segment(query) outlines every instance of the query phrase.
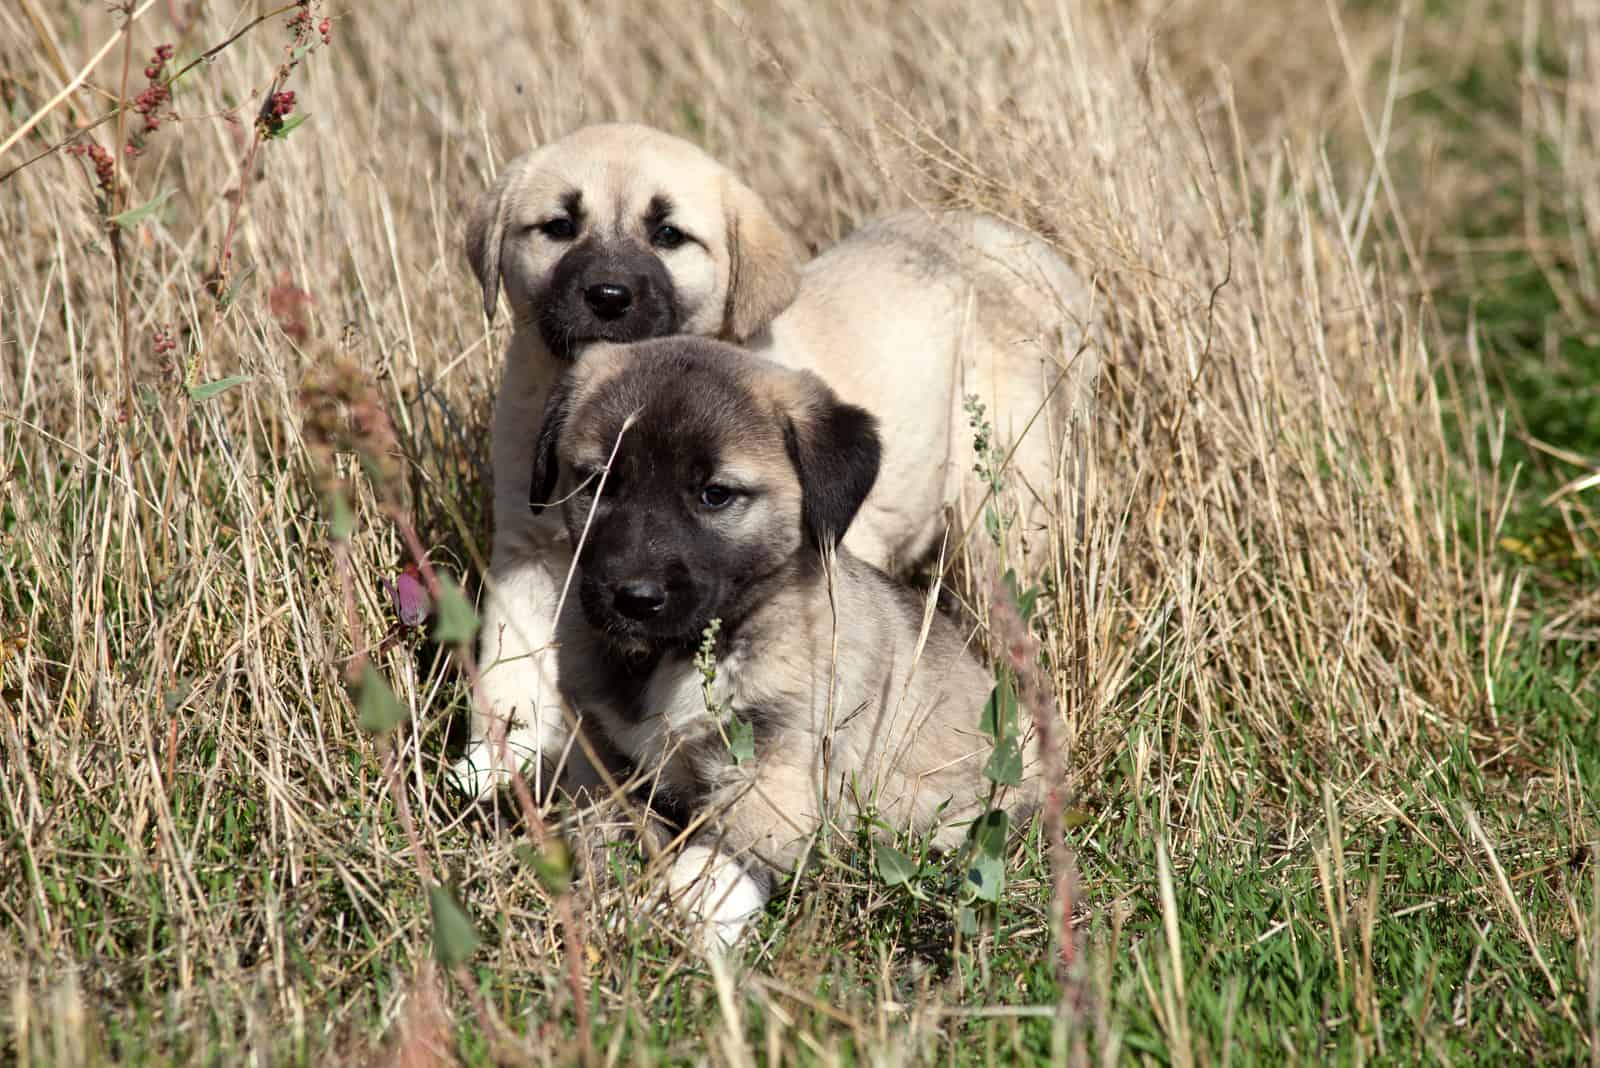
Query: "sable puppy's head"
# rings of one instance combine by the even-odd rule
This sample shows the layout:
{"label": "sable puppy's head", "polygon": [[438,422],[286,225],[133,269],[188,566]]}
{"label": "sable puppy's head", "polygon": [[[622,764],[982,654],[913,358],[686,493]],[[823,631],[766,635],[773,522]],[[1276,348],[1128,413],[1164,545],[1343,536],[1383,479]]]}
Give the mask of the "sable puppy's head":
{"label": "sable puppy's head", "polygon": [[517,322],[537,329],[551,353],[566,360],[594,341],[626,342],[681,333],[744,340],[760,331],[793,300],[799,277],[798,259],[786,234],[755,193],[697,147],[647,126],[604,123],[588,127],[525,154],[508,164],[474,208],[466,233],[466,255],[482,287],[485,313],[492,319],[502,282]]}
{"label": "sable puppy's head", "polygon": [[580,543],[578,593],[588,622],[624,650],[696,646],[712,618],[731,632],[761,599],[765,583],[803,574],[820,560],[821,548],[841,539],[876,478],[880,449],[874,417],[837,399],[816,375],[782,367],[720,342],[677,338],[589,349],[553,394],[537,444],[530,504],[560,500],[572,544]]}

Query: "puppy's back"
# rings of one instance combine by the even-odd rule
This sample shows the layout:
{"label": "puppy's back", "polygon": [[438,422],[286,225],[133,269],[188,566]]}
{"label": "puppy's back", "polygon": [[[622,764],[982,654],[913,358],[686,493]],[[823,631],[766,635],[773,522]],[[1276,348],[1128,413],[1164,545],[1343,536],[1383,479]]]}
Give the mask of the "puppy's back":
{"label": "puppy's back", "polygon": [[[959,843],[967,822],[980,813],[991,785],[982,773],[994,743],[981,729],[982,712],[993,688],[993,677],[978,659],[980,650],[957,623],[928,607],[927,598],[844,551],[832,564],[832,599],[813,600],[805,635],[793,634],[812,647],[813,691],[832,700],[814,703],[804,736],[779,745],[808,746],[818,785],[828,799],[870,807],[891,824],[923,832],[939,827],[936,841],[945,848]],[[1032,801],[1035,761],[1031,744],[1025,748],[1024,801]],[[823,641],[831,647],[817,655]]]}

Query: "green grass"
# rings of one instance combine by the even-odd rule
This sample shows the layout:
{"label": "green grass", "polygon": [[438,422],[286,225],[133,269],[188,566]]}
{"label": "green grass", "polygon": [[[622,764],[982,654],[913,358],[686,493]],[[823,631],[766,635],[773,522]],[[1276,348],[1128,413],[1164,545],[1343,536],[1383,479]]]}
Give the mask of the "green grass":
{"label": "green grass", "polygon": [[[1548,24],[1525,58],[1519,41],[1508,39],[1477,47],[1475,61],[1454,72],[1449,53],[1422,51],[1441,73],[1408,103],[1416,118],[1444,130],[1436,160],[1406,160],[1411,182],[1422,185],[1431,173],[1457,168],[1472,174],[1438,230],[1449,239],[1450,250],[1434,253],[1440,282],[1431,294],[1449,336],[1461,337],[1474,330],[1481,349],[1486,396],[1465,379],[1460,385],[1477,419],[1490,424],[1500,408],[1508,417],[1499,470],[1518,479],[1498,548],[1529,565],[1534,580],[1574,589],[1600,580],[1600,537],[1591,520],[1577,519],[1578,530],[1545,501],[1585,469],[1551,454],[1550,447],[1600,464],[1600,335],[1593,309],[1582,303],[1579,259],[1592,270],[1596,258],[1569,214],[1569,171],[1583,160],[1565,161],[1547,126],[1531,125],[1521,112],[1524,83],[1554,87],[1557,100],[1570,79],[1593,78],[1593,71],[1569,71],[1557,33]],[[1443,25],[1450,17],[1441,10],[1434,14]],[[1475,445],[1487,454],[1487,436]]]}
{"label": "green grass", "polygon": [[[1315,792],[1318,768],[1310,761],[1268,784],[1251,754],[1267,743],[1241,735],[1231,747],[1241,788],[1217,803],[1236,817],[1226,836],[1207,836],[1174,816],[1183,773],[1140,775],[1133,765],[1136,739],[1115,775],[1074,814],[1081,899],[1096,904],[1084,929],[1077,1001],[1090,1051],[1156,1062],[1319,1063],[1571,1063],[1583,1060],[1594,1024],[1582,993],[1593,964],[1570,934],[1570,916],[1594,932],[1600,901],[1591,849],[1599,811],[1600,723],[1580,697],[1585,649],[1541,639],[1536,630],[1505,659],[1496,686],[1503,714],[1526,732],[1515,760],[1491,762],[1465,738],[1393,776],[1384,809]],[[1060,1000],[1048,937],[1049,867],[1036,825],[1015,837],[1009,890],[979,939],[956,940],[954,871],[928,857],[912,887],[883,887],[866,853],[851,852],[801,880],[799,910],[762,928],[761,937],[809,951],[780,950],[775,970],[741,989],[743,1035],[761,1051],[770,1027],[807,1034],[790,1059],[802,1064],[871,1064],[880,1038],[829,1013],[868,1019],[882,997],[907,1004],[935,989],[944,1003],[994,1014],[949,1022],[929,1037],[931,1060],[949,1064],[1051,1064],[1075,1033],[1052,1018],[1003,1015],[1007,1007],[1051,1007]],[[48,895],[79,901],[75,950],[126,991],[158,990],[166,983],[131,963],[168,960],[180,943],[145,860],[149,845],[122,839],[94,809],[80,805],[57,816],[79,831],[78,855],[110,878],[93,886],[71,881],[78,867],[43,874]],[[628,977],[624,1004],[594,993],[595,1042],[630,1063],[695,1064],[702,1042],[725,1024],[710,979],[652,929],[630,932],[613,969]],[[259,1045],[231,1006],[175,1030],[169,1002],[130,997],[124,1011],[104,1020],[103,1049],[111,1064],[228,1063],[227,1050]],[[239,782],[206,815],[205,854],[195,868],[211,901],[272,900],[294,913],[268,872],[239,864],[261,832],[260,798]],[[370,1016],[351,1025],[376,1037],[382,1005],[411,978],[409,955],[353,892],[338,920],[371,959],[350,981],[369,990]],[[575,1030],[570,1005],[549,1019],[562,994],[549,976],[510,976],[484,962],[473,975],[502,1017],[557,1044]],[[275,1064],[321,1064],[335,1036],[304,1034],[270,1038]],[[495,1064],[480,1032],[463,1023],[457,1048],[466,1065]],[[415,889],[404,877],[365,889],[404,909]],[[193,798],[173,798],[174,827],[185,838],[197,829]],[[1163,902],[1158,841],[1174,856],[1171,911]],[[1508,900],[1470,820],[1478,820],[1515,898]],[[638,856],[622,846],[610,865],[618,879],[638,873]],[[1561,997],[1554,997],[1518,922],[1522,914]],[[1173,974],[1168,923],[1176,928],[1182,984]],[[1285,834],[1283,813],[1315,814]],[[487,930],[490,960],[505,931]],[[1562,781],[1529,782],[1559,766]],[[1532,768],[1526,754],[1545,754],[1549,764]],[[1163,1016],[1169,997],[1183,1023]]]}

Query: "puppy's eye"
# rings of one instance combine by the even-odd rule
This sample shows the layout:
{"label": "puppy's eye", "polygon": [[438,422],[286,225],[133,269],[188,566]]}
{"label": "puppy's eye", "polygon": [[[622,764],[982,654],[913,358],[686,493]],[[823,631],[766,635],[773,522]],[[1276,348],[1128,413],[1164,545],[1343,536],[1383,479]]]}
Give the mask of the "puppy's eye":
{"label": "puppy's eye", "polygon": [[577,229],[576,225],[570,217],[556,217],[539,224],[535,227],[547,237],[556,241],[569,241],[576,237]]}
{"label": "puppy's eye", "polygon": [[689,239],[682,231],[672,225],[664,224],[655,229],[651,236],[651,242],[655,247],[665,250],[677,249]]}
{"label": "puppy's eye", "polygon": [[719,510],[724,508],[734,500],[737,494],[733,489],[719,484],[709,484],[702,490],[699,498],[702,506],[709,510]]}

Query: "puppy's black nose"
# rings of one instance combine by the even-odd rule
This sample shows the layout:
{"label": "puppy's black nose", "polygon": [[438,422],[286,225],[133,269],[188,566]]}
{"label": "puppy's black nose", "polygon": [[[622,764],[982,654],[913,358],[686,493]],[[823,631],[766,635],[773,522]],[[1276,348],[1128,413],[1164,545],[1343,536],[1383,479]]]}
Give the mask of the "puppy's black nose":
{"label": "puppy's black nose", "polygon": [[633,295],[629,288],[623,285],[614,283],[599,283],[586,288],[584,292],[585,301],[599,318],[606,320],[613,320],[624,314],[631,305]]}
{"label": "puppy's black nose", "polygon": [[621,583],[614,589],[613,598],[616,609],[625,616],[636,621],[644,621],[659,613],[666,603],[667,597],[665,589],[657,583],[647,581]]}

